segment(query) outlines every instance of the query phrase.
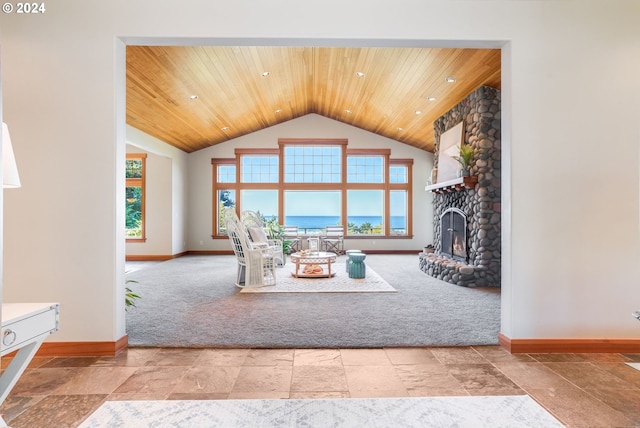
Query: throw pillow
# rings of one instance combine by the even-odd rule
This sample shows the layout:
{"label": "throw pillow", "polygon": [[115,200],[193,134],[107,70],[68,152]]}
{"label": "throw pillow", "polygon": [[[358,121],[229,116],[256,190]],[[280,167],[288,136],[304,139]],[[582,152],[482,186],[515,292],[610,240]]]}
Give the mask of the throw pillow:
{"label": "throw pillow", "polygon": [[259,227],[251,227],[248,229],[252,242],[268,243],[268,239],[265,232],[263,228]]}

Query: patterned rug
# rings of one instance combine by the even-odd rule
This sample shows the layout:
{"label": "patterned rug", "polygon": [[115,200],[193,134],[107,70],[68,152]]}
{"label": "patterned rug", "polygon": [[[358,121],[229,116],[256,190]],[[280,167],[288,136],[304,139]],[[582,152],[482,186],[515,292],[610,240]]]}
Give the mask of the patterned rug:
{"label": "patterned rug", "polygon": [[274,427],[285,428],[319,427],[352,428],[358,427],[377,428],[401,427],[405,428],[432,427],[517,428],[522,427],[559,428],[564,426],[529,396],[482,396],[478,397],[426,397],[404,398],[336,399],[225,400],[111,401],[105,402],[78,428],[147,427],[212,427],[239,428]]}
{"label": "patterned rug", "polygon": [[246,288],[239,291],[242,293],[311,293],[334,292],[396,292],[397,290],[390,285],[379,275],[368,266],[366,268],[366,274],[364,279],[355,279],[349,278],[346,268],[345,263],[336,262],[332,264],[332,272],[336,272],[336,276],[329,278],[295,278],[292,274],[295,268],[294,263],[288,262],[284,267],[276,269],[276,285],[254,288]]}

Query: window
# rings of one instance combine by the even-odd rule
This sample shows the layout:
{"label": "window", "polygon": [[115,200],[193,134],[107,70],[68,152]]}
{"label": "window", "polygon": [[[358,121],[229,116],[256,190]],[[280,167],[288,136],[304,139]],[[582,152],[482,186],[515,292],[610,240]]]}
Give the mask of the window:
{"label": "window", "polygon": [[331,225],[344,225],[348,237],[356,238],[379,237],[406,237],[411,235],[411,159],[391,159],[389,149],[347,149],[347,141],[343,139],[280,139],[278,149],[235,149],[236,157],[231,159],[213,159],[215,200],[214,238],[226,237],[220,214],[225,206],[234,206],[240,212],[246,210],[258,211],[267,218],[275,217],[283,225],[298,226],[302,233],[318,232]]}
{"label": "window", "polygon": [[127,154],[125,170],[126,177],[125,202],[126,213],[125,224],[125,234],[127,242],[144,242],[146,238],[145,233],[145,180],[146,154]]}
{"label": "window", "polygon": [[384,234],[385,217],[384,212],[384,190],[347,190],[347,234],[352,235],[380,235]]}
{"label": "window", "polygon": [[341,163],[342,155],[340,146],[314,145],[301,145],[294,144],[284,146],[284,181],[288,183],[337,183],[341,182]]}
{"label": "window", "polygon": [[384,183],[384,156],[349,156],[347,159],[347,181],[350,183]]}
{"label": "window", "polygon": [[243,155],[241,158],[241,182],[246,183],[278,183],[278,164],[279,164],[277,155]]}
{"label": "window", "polygon": [[214,170],[213,185],[214,192],[213,203],[213,225],[214,227],[213,236],[226,236],[226,228],[224,222],[224,210],[229,207],[236,207],[236,169],[236,159],[213,159],[212,162]]}

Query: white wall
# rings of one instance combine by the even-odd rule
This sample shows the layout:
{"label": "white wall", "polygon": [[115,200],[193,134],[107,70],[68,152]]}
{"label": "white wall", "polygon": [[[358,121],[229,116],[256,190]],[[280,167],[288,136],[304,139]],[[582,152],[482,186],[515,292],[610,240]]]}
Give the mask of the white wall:
{"label": "white wall", "polygon": [[145,165],[145,194],[144,198],[145,204],[145,239],[136,241],[130,239],[126,244],[126,255],[171,255],[172,241],[172,226],[171,222],[172,206],[172,183],[171,158],[155,155],[135,146],[128,144],[126,149],[127,153],[147,154]]}
{"label": "white wall", "polygon": [[126,255],[143,255],[172,256],[186,251],[186,214],[188,209],[187,202],[187,153],[182,151],[132,127],[126,126],[127,153],[136,152],[148,153],[146,169],[147,174],[146,187],[147,192],[146,203],[146,216],[147,238],[146,242],[134,243],[130,242],[126,244]]}
{"label": "white wall", "polygon": [[640,329],[629,313],[640,305],[639,185],[640,49],[640,2],[617,0],[518,1],[436,0],[411,1],[327,0],[254,2],[250,0],[177,2],[172,0],[55,1],[42,16],[0,15],[4,118],[10,125],[24,187],[5,195],[4,289],[6,301],[61,301],[61,329],[51,340],[115,340],[123,334],[122,285],[124,258],[122,208],[115,202],[122,200],[124,143],[123,48],[119,40],[167,43],[174,37],[223,44],[371,45],[386,46],[504,46],[506,59],[503,91],[504,217],[503,333],[512,338],[579,337],[640,337]]}
{"label": "white wall", "polygon": [[414,158],[413,173],[413,204],[414,222],[413,239],[353,240],[345,242],[346,247],[368,250],[381,248],[400,250],[420,250],[425,244],[433,242],[433,218],[432,195],[423,190],[433,165],[433,154],[381,136],[315,114],[311,114],[208,148],[189,154],[189,198],[190,204],[189,227],[189,250],[231,250],[228,240],[212,239],[212,171],[211,158],[234,158],[234,148],[247,148],[264,147],[278,149],[278,138],[348,138],[348,148],[391,148],[391,158]]}

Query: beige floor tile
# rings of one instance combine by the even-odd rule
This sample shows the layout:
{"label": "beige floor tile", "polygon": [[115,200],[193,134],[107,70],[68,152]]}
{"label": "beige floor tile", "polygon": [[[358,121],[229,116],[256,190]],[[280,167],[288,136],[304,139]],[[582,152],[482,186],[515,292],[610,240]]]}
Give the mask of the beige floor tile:
{"label": "beige floor tile", "polygon": [[[484,392],[488,395],[512,395],[510,391],[521,394],[526,394],[523,390],[494,366],[490,364],[455,364],[446,366],[453,377],[455,377],[471,395],[480,395]],[[495,393],[499,391],[502,393]]]}
{"label": "beige floor tile", "polygon": [[231,392],[240,372],[240,367],[196,367],[190,368],[181,380],[173,389],[172,394],[178,394],[217,393],[222,393],[227,394]]}
{"label": "beige floor tile", "polygon": [[494,364],[500,371],[520,387],[525,389],[534,388],[540,389],[545,388],[561,388],[570,386],[570,383],[564,378],[552,370],[543,363],[535,362],[530,363],[526,362],[500,362]]}
{"label": "beige floor tile", "polygon": [[342,366],[342,361],[340,349],[295,349],[293,366],[309,366],[313,365],[330,366]]}
{"label": "beige floor tile", "polygon": [[376,348],[372,349],[342,349],[340,350],[343,366],[374,366],[391,365],[391,361],[388,356],[385,350],[381,348]]}
{"label": "beige floor tile", "polygon": [[206,393],[173,393],[168,396],[166,400],[223,400],[228,398],[229,393]]}
{"label": "beige floor tile", "polygon": [[88,367],[94,365],[98,361],[100,357],[66,357],[62,358],[54,358],[39,367],[44,368],[54,368],[73,367],[71,368]]}
{"label": "beige floor tile", "polygon": [[629,366],[625,363],[596,363],[596,366],[605,371],[616,376],[621,379],[632,385],[636,388],[640,388],[640,370],[635,369]]}
{"label": "beige floor tile", "polygon": [[[41,357],[35,356],[30,362],[27,367],[28,369],[34,368],[38,368],[43,365],[48,363],[54,359],[54,357]],[[3,356],[0,362],[0,368],[5,369],[7,368],[13,359],[13,357]]]}
{"label": "beige floor tile", "polygon": [[106,397],[105,395],[69,395],[67,396],[60,395],[46,397],[33,406],[26,410],[10,422],[11,426],[15,428],[27,427],[31,428],[40,427],[75,427],[91,413],[103,403]]}
{"label": "beige floor tile", "polygon": [[294,355],[294,349],[252,349],[246,357],[244,365],[249,366],[289,366],[293,365]]}
{"label": "beige floor tile", "polygon": [[51,394],[58,388],[65,384],[74,376],[78,369],[74,368],[51,368],[47,369],[41,368],[35,369],[26,369],[12,390],[10,395],[34,396]]}
{"label": "beige floor tile", "polygon": [[356,396],[354,393],[358,391],[392,391],[407,395],[407,390],[393,366],[345,366],[345,372],[347,380],[347,385],[352,396]]}
{"label": "beige floor tile", "polygon": [[385,351],[392,364],[397,365],[403,365],[407,364],[411,365],[420,364],[440,364],[433,354],[430,349],[426,348],[385,348]]}
{"label": "beige floor tile", "polygon": [[5,422],[12,420],[29,408],[34,406],[40,401],[46,397],[44,396],[23,397],[17,396],[9,396],[2,404],[0,407],[0,414],[4,415]]}
{"label": "beige floor tile", "polygon": [[351,398],[382,398],[401,397],[405,397],[409,396],[407,390],[394,390],[377,389],[373,390],[362,390],[350,391]]}
{"label": "beige floor tile", "polygon": [[474,349],[470,347],[448,347],[446,348],[433,348],[432,352],[438,360],[443,364],[485,364],[489,361],[485,358]]}
{"label": "beige floor tile", "polygon": [[640,389],[636,390],[627,390],[603,388],[604,389],[587,389],[586,392],[598,399],[612,408],[619,411],[634,422],[634,426],[640,427]]}
{"label": "beige floor tile", "polygon": [[571,388],[553,389],[532,389],[527,391],[531,396],[564,424],[570,426],[599,427],[630,427],[634,426],[632,421],[627,418],[624,414],[608,406],[599,400],[582,390],[576,387]]}
{"label": "beige floor tile", "polygon": [[461,383],[442,365],[428,364],[420,364],[416,365],[403,365],[395,366],[395,369],[404,386],[409,390],[420,389],[428,390],[429,389],[448,389],[465,391]]}
{"label": "beige floor tile", "polygon": [[170,391],[151,391],[153,392],[141,393],[132,392],[124,393],[114,393],[110,394],[107,398],[108,401],[137,401],[160,400],[167,400],[170,394]]}
{"label": "beige floor tile", "polygon": [[129,378],[113,392],[119,394],[125,393],[146,394],[153,394],[157,393],[169,395],[186,374],[190,367],[170,366],[153,366],[138,368]]}
{"label": "beige floor tile", "polygon": [[288,391],[281,391],[259,392],[237,391],[233,391],[228,395],[227,399],[239,400],[240,399],[285,399],[290,398]]}
{"label": "beige floor tile", "polygon": [[159,352],[159,348],[130,348],[123,351],[114,357],[99,357],[95,363],[91,366],[121,366],[140,367],[144,365]]}
{"label": "beige floor tile", "polygon": [[633,389],[634,385],[631,384],[611,373],[590,362],[583,362],[581,363],[545,363],[545,365],[555,372],[580,388],[610,388]]}
{"label": "beige floor tile", "polygon": [[408,389],[409,396],[414,397],[435,397],[458,396],[469,396],[469,393],[464,388],[454,389],[427,388],[426,388]]}
{"label": "beige floor tile", "polygon": [[158,352],[151,356],[147,361],[145,365],[150,366],[192,366],[202,352],[202,349],[174,348],[161,348]]}
{"label": "beige floor tile", "polygon": [[241,368],[237,379],[232,391],[233,393],[242,392],[264,392],[266,393],[278,391],[289,393],[290,389],[292,374],[292,366],[260,366],[250,367],[246,366]]}
{"label": "beige floor tile", "polygon": [[347,383],[344,368],[340,366],[294,366],[291,384],[291,392],[311,391],[318,392],[328,392],[333,391],[344,392],[348,391]]}
{"label": "beige floor tile", "polygon": [[89,367],[85,368],[79,368],[73,377],[63,385],[55,390],[52,394],[59,395],[86,394],[110,394],[136,372],[137,368],[133,367]]}
{"label": "beige floor tile", "polygon": [[302,391],[298,392],[291,392],[289,399],[315,399],[350,398],[349,392],[345,391],[317,392],[319,391]]}
{"label": "beige floor tile", "polygon": [[487,360],[492,363],[503,362],[536,362],[536,360],[527,354],[514,354],[510,353],[502,348],[498,346],[474,346],[473,349]]}
{"label": "beige floor tile", "polygon": [[236,367],[243,366],[250,351],[249,349],[204,349],[195,361],[193,365],[196,366],[238,366]]}

